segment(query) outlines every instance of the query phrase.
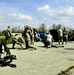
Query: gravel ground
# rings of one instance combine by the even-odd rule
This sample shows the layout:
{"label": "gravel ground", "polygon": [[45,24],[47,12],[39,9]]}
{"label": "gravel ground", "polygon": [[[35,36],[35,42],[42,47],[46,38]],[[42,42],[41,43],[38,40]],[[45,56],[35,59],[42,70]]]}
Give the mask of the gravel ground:
{"label": "gravel ground", "polygon": [[[19,49],[10,49],[11,53],[12,54],[16,55],[17,59],[18,60],[14,60],[12,63],[12,64],[16,64],[17,66],[18,67],[14,68],[8,66],[4,67],[0,67],[0,75],[59,75],[57,74],[61,72],[61,70],[65,70],[71,66],[74,66],[74,42],[70,42],[66,45],[63,46],[65,47],[53,48],[55,47],[51,48],[47,48],[49,49],[43,47],[43,44],[40,42],[35,42],[35,44],[31,46],[34,46],[38,49],[36,50],[30,49],[26,50],[22,50],[19,45],[16,45],[16,48],[19,48]],[[74,75],[74,71],[73,69],[72,74],[69,75]],[[7,46],[9,46],[9,48],[11,48],[11,44]]]}

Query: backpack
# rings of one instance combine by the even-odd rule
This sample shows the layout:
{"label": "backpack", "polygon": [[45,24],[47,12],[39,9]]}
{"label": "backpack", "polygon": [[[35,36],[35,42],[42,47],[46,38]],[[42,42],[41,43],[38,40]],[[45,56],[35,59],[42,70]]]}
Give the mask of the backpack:
{"label": "backpack", "polygon": [[11,37],[11,34],[9,30],[5,30],[5,36],[7,37]]}

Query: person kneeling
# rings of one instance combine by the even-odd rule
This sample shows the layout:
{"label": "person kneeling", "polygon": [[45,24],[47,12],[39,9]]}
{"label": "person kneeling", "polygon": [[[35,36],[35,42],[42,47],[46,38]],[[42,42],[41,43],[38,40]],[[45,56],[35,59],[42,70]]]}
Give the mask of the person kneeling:
{"label": "person kneeling", "polygon": [[50,48],[51,47],[53,43],[53,39],[51,34],[49,33],[51,32],[48,32],[44,42],[44,46],[48,48]]}

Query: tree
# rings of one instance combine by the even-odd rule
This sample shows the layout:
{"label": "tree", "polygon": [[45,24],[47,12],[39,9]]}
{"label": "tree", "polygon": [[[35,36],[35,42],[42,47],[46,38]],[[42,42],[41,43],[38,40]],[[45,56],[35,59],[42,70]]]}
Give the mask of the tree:
{"label": "tree", "polygon": [[52,29],[56,29],[57,25],[56,27],[56,24],[53,24],[52,27]]}
{"label": "tree", "polygon": [[13,27],[11,30],[14,34],[15,32],[18,33],[22,32],[23,30],[19,25],[18,27]]}
{"label": "tree", "polygon": [[43,23],[39,26],[38,31],[41,32],[46,32],[46,25]]}

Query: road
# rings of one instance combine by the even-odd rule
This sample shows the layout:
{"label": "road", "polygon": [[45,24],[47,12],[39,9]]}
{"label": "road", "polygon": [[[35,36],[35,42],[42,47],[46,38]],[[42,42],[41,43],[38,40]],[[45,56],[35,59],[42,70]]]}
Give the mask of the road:
{"label": "road", "polygon": [[[68,44],[66,45],[63,46],[65,47],[53,48],[55,47],[51,48],[47,48],[49,49],[43,47],[43,44],[40,42],[35,42],[35,44],[31,46],[33,46],[37,48],[37,50],[36,50],[31,49],[25,50],[20,49],[20,46],[18,45],[16,45],[16,49],[10,49],[11,53],[12,54],[16,55],[17,59],[18,60],[14,60],[12,63],[12,64],[16,64],[17,66],[18,67],[14,68],[8,66],[4,67],[0,67],[0,75],[58,75],[59,72],[61,72],[61,70],[64,70],[71,66],[74,66],[74,42],[68,42]],[[10,48],[13,46],[11,44],[7,46]],[[72,74],[69,75],[74,75],[74,70],[73,68]]]}

